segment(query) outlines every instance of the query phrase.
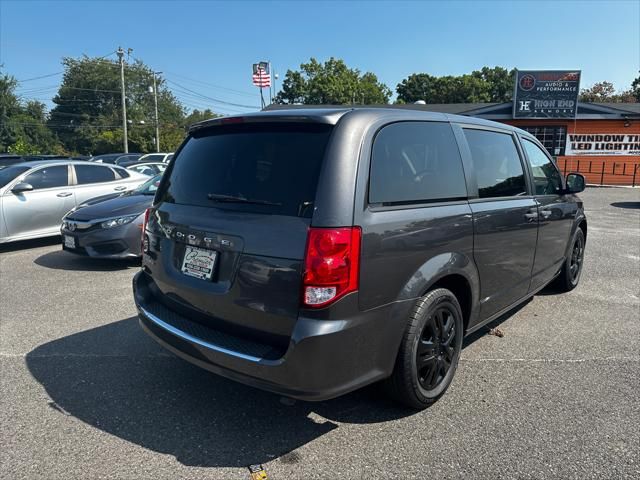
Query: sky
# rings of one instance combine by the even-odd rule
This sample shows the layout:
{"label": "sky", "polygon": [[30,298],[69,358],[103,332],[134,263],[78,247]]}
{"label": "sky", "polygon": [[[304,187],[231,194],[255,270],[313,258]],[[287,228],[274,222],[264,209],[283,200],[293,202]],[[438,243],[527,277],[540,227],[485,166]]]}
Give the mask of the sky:
{"label": "sky", "polygon": [[[259,90],[251,85],[251,63],[270,60],[281,81],[288,69],[296,69],[311,56],[323,61],[332,56],[344,59],[349,67],[372,72],[393,90],[409,74],[423,72],[435,75],[460,75],[485,66],[527,69],[582,69],[582,88],[603,80],[612,81],[618,90],[628,89],[640,68],[640,0],[602,1],[365,1],[285,1],[124,1],[0,0],[0,63],[3,71],[22,81],[17,88],[23,99],[36,98],[50,104],[61,78],[61,57],[104,56],[120,47],[133,48],[133,55],[164,75],[174,92],[188,108],[210,108],[225,115],[254,110],[259,106]],[[30,78],[55,74],[35,81]]]}

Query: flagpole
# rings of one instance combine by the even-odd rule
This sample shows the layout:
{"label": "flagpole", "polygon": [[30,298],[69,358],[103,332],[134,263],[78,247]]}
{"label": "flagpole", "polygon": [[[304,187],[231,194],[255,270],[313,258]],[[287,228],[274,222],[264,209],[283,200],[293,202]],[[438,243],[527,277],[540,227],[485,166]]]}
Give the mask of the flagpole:
{"label": "flagpole", "polygon": [[[272,97],[272,90],[271,81],[269,81],[269,96],[270,104],[274,103],[273,102]],[[270,80],[271,74],[271,64],[272,63],[268,62],[268,74]]]}

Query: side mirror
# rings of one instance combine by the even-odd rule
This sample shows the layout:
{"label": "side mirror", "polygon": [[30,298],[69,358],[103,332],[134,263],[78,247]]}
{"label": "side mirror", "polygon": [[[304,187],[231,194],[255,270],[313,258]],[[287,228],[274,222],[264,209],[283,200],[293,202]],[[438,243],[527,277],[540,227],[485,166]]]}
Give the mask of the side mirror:
{"label": "side mirror", "polygon": [[34,187],[30,184],[25,182],[19,182],[13,187],[11,191],[15,194],[19,194],[28,191],[32,191]]}
{"label": "side mirror", "polygon": [[585,180],[584,176],[578,173],[571,173],[566,176],[567,193],[579,193],[585,190]]}

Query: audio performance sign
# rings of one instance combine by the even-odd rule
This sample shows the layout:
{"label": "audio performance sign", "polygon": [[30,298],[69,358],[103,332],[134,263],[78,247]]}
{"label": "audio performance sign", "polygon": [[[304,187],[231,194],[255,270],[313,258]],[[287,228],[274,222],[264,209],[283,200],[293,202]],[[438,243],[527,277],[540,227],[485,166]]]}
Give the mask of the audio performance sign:
{"label": "audio performance sign", "polygon": [[550,118],[576,118],[581,70],[564,71],[517,71],[516,76],[513,109],[513,118],[543,119]]}

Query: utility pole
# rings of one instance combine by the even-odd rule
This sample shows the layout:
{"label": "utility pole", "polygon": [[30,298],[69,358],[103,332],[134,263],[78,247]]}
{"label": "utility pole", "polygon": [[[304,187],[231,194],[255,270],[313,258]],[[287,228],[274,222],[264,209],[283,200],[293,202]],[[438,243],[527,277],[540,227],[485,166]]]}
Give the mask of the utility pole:
{"label": "utility pole", "polygon": [[119,46],[117,53],[120,63],[121,89],[122,111],[123,138],[124,153],[128,153],[128,137],[127,124],[126,105],[125,92],[124,69],[124,50]]}
{"label": "utility pole", "polygon": [[159,130],[158,107],[158,100],[156,80],[156,75],[163,72],[157,72],[153,71],[153,88],[154,96],[155,118],[155,128],[156,152],[160,152],[160,136]]}

